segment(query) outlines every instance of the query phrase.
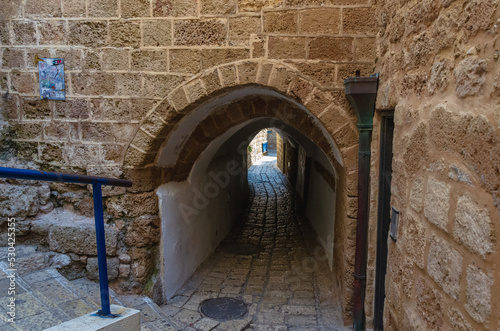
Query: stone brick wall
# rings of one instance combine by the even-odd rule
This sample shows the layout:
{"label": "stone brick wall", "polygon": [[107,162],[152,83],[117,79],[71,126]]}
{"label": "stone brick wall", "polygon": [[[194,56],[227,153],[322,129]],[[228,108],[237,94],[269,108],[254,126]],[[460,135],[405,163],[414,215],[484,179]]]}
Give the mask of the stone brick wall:
{"label": "stone brick wall", "polygon": [[387,330],[449,329],[454,330],[495,330],[499,328],[500,287],[497,264],[499,258],[500,172],[500,77],[498,32],[500,17],[498,2],[493,0],[447,1],[406,1],[384,0],[378,9],[379,38],[377,42],[378,56],[376,70],[381,73],[377,109],[395,109],[395,123],[392,189],[392,205],[401,211],[397,243],[389,242],[389,261],[386,282],[386,307],[384,321]]}
{"label": "stone brick wall", "polygon": [[262,144],[266,141],[267,137],[267,129],[268,128],[260,130],[257,134],[252,140],[249,145],[249,146],[251,150],[247,155],[247,163],[248,167],[249,167],[263,157],[264,155],[262,151]]}
{"label": "stone brick wall", "polygon": [[[5,14],[12,14],[0,22],[1,46],[1,83],[3,119],[8,122],[21,156],[57,167],[117,166],[123,162],[124,149],[131,140],[145,115],[172,90],[192,75],[221,64],[249,58],[265,58],[289,61],[303,74],[319,82],[321,88],[343,89],[342,79],[361,69],[364,74],[371,73],[373,67],[375,26],[372,19],[368,2],[358,0],[359,6],[332,5],[327,8],[316,8],[314,3],[303,1],[282,2],[278,1],[226,1],[222,2],[181,0],[174,5],[159,0],[148,3],[137,1],[107,1],[98,5],[81,1],[51,1],[43,11],[38,10],[38,3],[31,1]],[[61,57],[65,58],[67,98],[65,102],[39,101],[37,69],[33,62],[35,54],[41,57]],[[230,67],[221,71],[222,76],[226,75]]]}
{"label": "stone brick wall", "polygon": [[[228,89],[249,84],[258,84],[275,90],[303,104],[311,114],[307,121],[302,117],[294,123],[324,150],[328,150],[329,141],[338,146],[343,162],[339,192],[336,239],[339,244],[336,261],[346,322],[350,317],[350,281],[344,278],[352,272],[353,260],[347,256],[353,252],[353,220],[355,216],[355,189],[357,138],[354,115],[344,97],[342,80],[360,70],[362,75],[372,74],[375,55],[375,10],[370,0],[309,1],[273,0],[251,1],[244,0],[106,1],[49,0],[42,5],[32,0],[22,1],[6,1],[0,17],[0,151],[3,165],[55,171],[128,178],[134,181],[134,187],[126,190],[110,189],[105,192],[106,220],[118,230],[117,254],[127,254],[120,263],[130,265],[130,273],[124,272],[119,281],[123,290],[152,291],[144,286],[157,272],[159,229],[154,218],[159,213],[155,190],[162,182],[185,179],[190,168],[160,169],[154,165],[159,149],[180,120],[198,104]],[[33,63],[36,54],[40,57],[61,57],[65,60],[67,101],[39,100],[37,67]],[[50,200],[55,208],[65,208],[90,217],[91,194],[86,187],[50,185]],[[208,145],[209,139],[185,153],[180,163],[192,159]],[[229,129],[212,123],[198,128],[219,132]],[[320,130],[310,123],[312,117],[330,134],[325,141]],[[38,216],[30,212],[25,225],[29,229]],[[17,190],[24,190],[26,182],[16,182]],[[40,200],[40,207],[48,204],[45,198]],[[240,109],[242,119],[249,115]]]}
{"label": "stone brick wall", "polygon": [[290,183],[294,188],[296,184],[297,175],[298,157],[298,146],[292,146],[290,142],[286,141],[284,145],[285,150],[284,167],[284,173],[287,177],[287,178]]}
{"label": "stone brick wall", "polygon": [[267,133],[268,150],[276,150],[276,139],[277,133],[275,130],[269,129]]}
{"label": "stone brick wall", "polygon": [[283,165],[284,142],[280,134],[278,132],[276,135],[276,139],[277,157],[277,165],[281,172],[284,172]]}

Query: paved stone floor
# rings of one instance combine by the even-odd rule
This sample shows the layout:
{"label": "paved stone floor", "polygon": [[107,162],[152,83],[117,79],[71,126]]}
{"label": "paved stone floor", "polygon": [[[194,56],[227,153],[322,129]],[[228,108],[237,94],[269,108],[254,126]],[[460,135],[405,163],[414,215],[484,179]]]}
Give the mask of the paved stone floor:
{"label": "paved stone floor", "polygon": [[[70,281],[63,277],[56,269],[50,268],[29,271],[21,274],[16,274],[15,284],[15,323],[12,323],[7,319],[11,317],[6,313],[10,310],[8,306],[12,297],[6,289],[12,286],[11,281],[7,276],[12,273],[8,272],[9,267],[5,263],[0,261],[0,287],[3,291],[0,295],[0,331],[40,331],[95,311],[100,308],[100,293],[99,284],[83,278]],[[118,295],[110,288],[110,300],[112,304],[134,308],[141,311],[141,331],[168,331],[183,330],[181,326],[176,325],[149,297],[138,295]],[[17,251],[37,254],[36,247],[19,245]],[[37,258],[33,254],[30,259]]]}
{"label": "paved stone floor", "polygon": [[[231,233],[209,259],[202,264],[191,278],[161,309],[185,330],[345,330],[341,321],[341,313],[333,275],[326,262],[322,258],[321,249],[310,226],[300,215],[292,189],[276,166],[276,157],[266,156],[249,169],[250,194],[246,209]],[[204,317],[199,312],[200,303],[204,300],[218,297],[229,297],[240,298],[247,303],[249,312],[243,318],[221,322]],[[260,246],[260,251],[252,255],[235,255],[235,247],[239,244],[252,244]]]}

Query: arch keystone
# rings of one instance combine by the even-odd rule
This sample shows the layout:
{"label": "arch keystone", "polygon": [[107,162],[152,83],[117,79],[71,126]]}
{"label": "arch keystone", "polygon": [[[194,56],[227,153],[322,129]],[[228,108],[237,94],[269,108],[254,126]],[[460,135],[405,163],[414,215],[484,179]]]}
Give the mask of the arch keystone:
{"label": "arch keystone", "polygon": [[237,85],[238,81],[236,66],[234,64],[231,64],[220,67],[219,70],[220,74],[222,78],[223,86],[226,87]]}
{"label": "arch keystone", "polygon": [[276,65],[272,71],[271,76],[269,81],[269,85],[275,88],[281,92],[287,94],[289,86],[293,79],[297,75],[292,71],[285,67],[277,67]]}
{"label": "arch keystone", "polygon": [[262,63],[259,67],[259,69],[257,79],[257,83],[267,86],[269,81],[270,76],[274,65],[271,63]]}
{"label": "arch keystone", "polygon": [[257,75],[259,67],[258,63],[253,61],[252,62],[248,61],[249,62],[244,62],[237,65],[238,73],[239,80],[240,84],[255,83],[257,79]]}

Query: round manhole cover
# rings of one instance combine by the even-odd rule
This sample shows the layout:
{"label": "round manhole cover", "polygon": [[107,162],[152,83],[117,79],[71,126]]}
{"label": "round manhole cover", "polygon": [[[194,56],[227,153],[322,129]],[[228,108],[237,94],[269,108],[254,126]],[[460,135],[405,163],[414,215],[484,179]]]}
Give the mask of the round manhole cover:
{"label": "round manhole cover", "polygon": [[232,243],[224,246],[224,250],[229,253],[236,255],[251,255],[259,253],[261,250],[261,246],[252,244],[240,243]]}
{"label": "round manhole cover", "polygon": [[204,300],[200,305],[200,309],[203,315],[210,318],[218,320],[229,320],[239,318],[243,316],[247,313],[247,307],[244,301],[236,298],[222,297],[224,298],[217,298]]}

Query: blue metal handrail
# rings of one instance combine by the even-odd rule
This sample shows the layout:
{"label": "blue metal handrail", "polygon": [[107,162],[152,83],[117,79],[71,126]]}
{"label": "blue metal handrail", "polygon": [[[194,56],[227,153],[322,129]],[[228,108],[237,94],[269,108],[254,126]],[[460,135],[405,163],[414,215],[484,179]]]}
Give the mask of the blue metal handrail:
{"label": "blue metal handrail", "polygon": [[102,195],[102,185],[125,187],[132,187],[132,181],[126,180],[92,176],[57,173],[22,169],[0,167],[0,178],[7,178],[33,180],[57,182],[88,184],[92,184],[93,190],[94,213],[95,219],[98,264],[101,304],[101,309],[97,314],[101,316],[108,317],[112,316],[110,309],[109,289],[108,282],[106,254],[104,225]]}

